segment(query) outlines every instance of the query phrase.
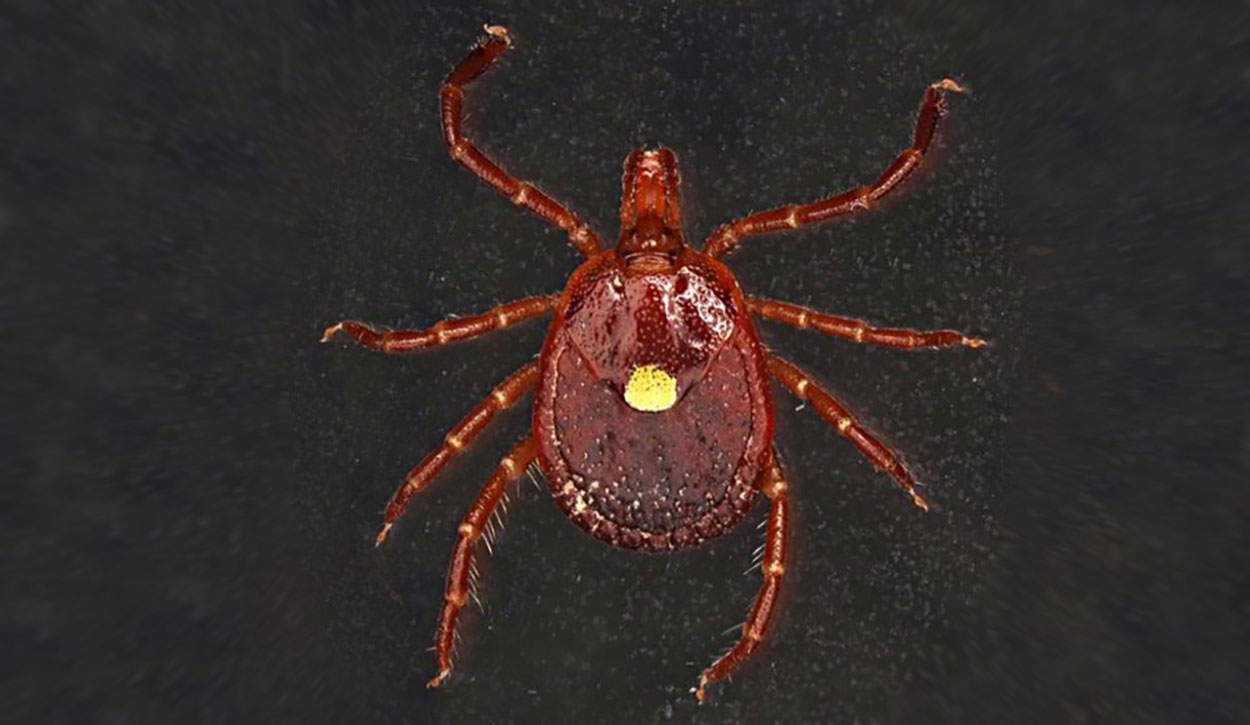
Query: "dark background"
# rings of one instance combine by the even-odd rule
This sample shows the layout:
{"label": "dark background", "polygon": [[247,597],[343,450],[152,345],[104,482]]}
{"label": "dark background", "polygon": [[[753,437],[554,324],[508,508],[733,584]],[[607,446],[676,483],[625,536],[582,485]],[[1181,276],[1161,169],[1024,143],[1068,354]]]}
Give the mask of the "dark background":
{"label": "dark background", "polygon": [[[0,15],[0,216],[6,468],[0,499],[4,567],[0,717],[6,722],[1249,722],[1248,672],[1247,305],[1250,301],[1250,152],[1250,15],[1243,4],[878,2],[594,5],[585,2],[379,5],[367,11],[327,3],[177,4],[8,2]],[[559,233],[518,212],[446,158],[437,126],[436,87],[489,21],[510,26],[516,47],[469,95],[469,128],[488,152],[569,204],[611,240],[615,233],[621,161],[633,146],[667,144],[682,157],[689,236],[697,241],[732,216],[869,182],[907,142],[923,87],[949,74],[975,90],[953,106],[935,159],[898,201],[861,220],[751,241],[729,260],[746,290],[889,324],[963,329],[995,340],[990,350],[900,354],[764,325],[765,341],[825,382],[903,453],[927,483],[937,511],[924,516],[811,412],[778,393],[778,438],[799,512],[795,560],[776,634],[758,659],[697,709],[688,693],[699,671],[730,642],[759,582],[744,572],[760,536],[750,524],[703,548],[657,558],[609,549],[566,523],[542,490],[525,484],[485,574],[486,614],[470,613],[452,682],[433,694],[421,685],[435,670],[430,645],[455,526],[496,460],[527,426],[524,408],[508,414],[416,503],[381,551],[371,548],[382,506],[401,477],[492,386],[538,351],[542,323],[400,360],[316,341],[324,325],[346,316],[407,328],[559,288],[578,260]]]}

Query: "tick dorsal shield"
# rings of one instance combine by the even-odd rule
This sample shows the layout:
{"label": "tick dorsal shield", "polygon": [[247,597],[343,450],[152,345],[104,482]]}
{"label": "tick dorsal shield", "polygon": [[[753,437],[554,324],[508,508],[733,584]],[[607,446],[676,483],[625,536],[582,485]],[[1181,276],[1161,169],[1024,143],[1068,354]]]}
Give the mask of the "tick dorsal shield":
{"label": "tick dorsal shield", "polygon": [[[565,325],[578,352],[585,358],[597,376],[613,387],[622,401],[641,411],[665,401],[670,387],[673,395],[659,411],[671,407],[705,376],[709,363],[735,330],[731,295],[696,266],[682,266],[672,273],[628,275],[614,258],[605,258],[600,264],[605,268],[601,273],[588,275],[583,289],[573,296],[565,316]],[[629,401],[639,401],[643,408]]]}

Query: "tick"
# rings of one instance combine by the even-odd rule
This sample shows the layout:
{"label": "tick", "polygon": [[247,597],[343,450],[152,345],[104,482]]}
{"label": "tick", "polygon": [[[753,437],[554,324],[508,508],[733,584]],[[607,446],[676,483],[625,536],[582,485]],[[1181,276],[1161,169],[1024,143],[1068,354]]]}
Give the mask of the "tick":
{"label": "tick", "polygon": [[793,304],[745,295],[720,258],[749,238],[858,214],[872,208],[921,164],[946,109],[946,94],[965,90],[948,78],[931,85],[923,96],[912,143],[872,184],[816,201],[751,214],[716,229],[699,251],[683,239],[677,156],[667,148],[633,151],[624,162],[620,236],[614,248],[605,250],[598,235],[560,202],[501,168],[466,137],[462,124],[463,88],[484,73],[511,45],[507,29],[488,25],[485,38],[452,71],[439,92],[443,137],[451,157],[514,203],[561,229],[585,258],[560,294],[519,299],[478,315],[441,321],[428,329],[380,331],[358,321],[343,321],[324,330],[323,343],[342,333],[369,349],[391,354],[406,353],[480,336],[545,314],[553,316],[540,356],[507,378],[446,435],[441,445],[413,468],[387,505],[376,545],[381,545],[412,499],[501,412],[535,390],[531,430],[499,463],[460,525],[451,560],[434,647],[439,670],[427,686],[437,687],[450,676],[457,619],[471,594],[475,549],[507,489],[535,462],[545,475],[552,495],[567,518],[607,545],[661,553],[688,548],[725,534],[746,516],[761,493],[770,505],[762,565],[763,583],[735,646],[700,673],[694,696],[702,702],[708,684],[724,679],[746,662],[764,641],[789,564],[790,491],[773,449],[773,381],[807,404],[876,466],[890,476],[917,507],[929,508],[912,475],[895,452],[872,435],[840,401],[797,367],[764,348],[753,322],[758,317],[864,344],[904,349],[984,346],[985,341],[950,330],[881,329],[859,320],[825,314]]}

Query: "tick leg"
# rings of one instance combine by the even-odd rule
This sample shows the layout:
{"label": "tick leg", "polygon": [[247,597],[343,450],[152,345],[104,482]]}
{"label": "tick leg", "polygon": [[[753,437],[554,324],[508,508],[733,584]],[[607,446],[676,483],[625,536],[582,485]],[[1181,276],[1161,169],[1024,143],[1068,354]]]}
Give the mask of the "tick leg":
{"label": "tick leg", "polygon": [[849,411],[831,395],[816,384],[804,373],[788,362],[771,354],[768,361],[770,373],[798,399],[809,402],[821,417],[836,428],[839,433],[850,440],[876,467],[887,472],[910,497],[915,505],[927,511],[928,504],[918,491],[916,482],[895,453],[860,426]]}
{"label": "tick leg", "polygon": [[534,384],[538,376],[538,362],[534,361],[523,367],[494,389],[489,397],[477,405],[446,435],[442,444],[410,471],[405,480],[393,495],[385,510],[383,525],[375,540],[375,546],[380,546],[386,539],[394,523],[404,512],[410,500],[427,486],[448,463],[451,459],[468,446],[488,425],[499,411],[509,408]]}
{"label": "tick leg", "polygon": [[929,147],[940,119],[946,112],[945,92],[963,93],[967,90],[951,79],[944,79],[929,86],[924,96],[917,118],[912,146],[902,152],[874,183],[808,204],[786,206],[750,215],[718,228],[706,242],[704,252],[710,256],[717,257],[737,247],[744,238],[769,232],[789,230],[846,215],[871,208],[877,200],[889,193],[905,178],[919,167]]}
{"label": "tick leg", "polygon": [[525,298],[508,303],[478,315],[442,320],[426,330],[401,330],[378,332],[368,325],[357,321],[345,320],[325,329],[321,342],[328,342],[339,332],[345,333],[360,344],[370,349],[388,354],[400,354],[476,337],[552,311],[558,303],[559,295]]}
{"label": "tick leg", "polygon": [[459,536],[450,563],[443,605],[437,630],[435,648],[439,671],[426,685],[430,688],[438,687],[450,674],[452,667],[451,658],[458,615],[469,597],[469,577],[473,566],[474,548],[506,488],[518,478],[537,455],[537,447],[532,437],[527,436],[504,457],[479,494],[459,528]]}
{"label": "tick leg", "polygon": [[760,488],[772,503],[767,528],[763,566],[763,583],[744,626],[740,640],[731,650],[719,658],[701,674],[694,696],[700,703],[705,699],[707,684],[727,678],[753,655],[765,638],[768,626],[774,615],[788,560],[788,539],[790,510],[786,482],[774,458],[767,468],[761,472]]}
{"label": "tick leg", "polygon": [[529,183],[516,178],[496,164],[464,136],[462,125],[462,88],[476,79],[490,67],[510,46],[511,40],[506,28],[498,26],[486,26],[488,36],[456,66],[444,82],[440,92],[441,117],[444,137],[450,156],[515,204],[526,209],[566,232],[573,246],[586,256],[598,254],[601,246],[597,235],[564,206]]}
{"label": "tick leg", "polygon": [[857,342],[902,349],[935,348],[962,346],[977,348],[988,344],[985,340],[968,337],[954,330],[921,331],[906,329],[875,328],[860,320],[824,314],[795,304],[758,298],[747,298],[748,306],[752,313],[761,317],[787,324],[802,330],[812,329],[827,335],[839,337]]}

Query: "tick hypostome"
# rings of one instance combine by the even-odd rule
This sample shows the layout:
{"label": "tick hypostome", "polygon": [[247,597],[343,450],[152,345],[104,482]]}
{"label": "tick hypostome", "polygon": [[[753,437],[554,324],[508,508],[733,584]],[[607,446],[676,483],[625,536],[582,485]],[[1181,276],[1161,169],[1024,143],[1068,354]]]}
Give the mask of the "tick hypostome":
{"label": "tick hypostome", "polygon": [[598,235],[564,205],[501,168],[467,137],[462,126],[462,88],[480,76],[511,44],[506,29],[491,25],[484,40],[455,67],[440,90],[443,137],[451,157],[514,203],[561,229],[586,259],[572,275],[563,293],[517,300],[479,315],[445,320],[428,329],[379,332],[361,322],[343,321],[326,329],[323,342],[342,332],[371,350],[404,353],[479,336],[544,314],[554,314],[540,356],[504,381],[447,434],[442,444],[411,470],[388,504],[376,543],[381,544],[410,501],[504,409],[535,389],[531,431],[503,458],[459,527],[434,646],[439,670],[428,686],[439,686],[451,672],[457,617],[471,594],[476,546],[510,485],[534,462],[545,474],[555,501],[571,521],[611,546],[660,552],[694,546],[726,532],[745,516],[761,491],[770,505],[762,563],[763,584],[735,646],[701,673],[694,693],[701,702],[708,684],[726,678],[752,655],[764,639],[788,565],[790,511],[787,486],[773,449],[774,411],[769,381],[775,381],[811,407],[897,483],[918,507],[928,509],[914,479],[895,453],[867,431],[833,395],[760,343],[753,320],[758,317],[863,343],[902,349],[983,346],[984,341],[949,330],[877,329],[862,321],[824,314],[789,303],[746,296],[720,258],[750,237],[856,214],[873,206],[921,164],[946,108],[946,93],[964,90],[949,78],[930,85],[923,96],[912,144],[871,184],[815,201],[751,214],[716,229],[699,252],[683,240],[677,159],[671,149],[634,150],[625,161],[620,236],[614,248],[605,250]]}

